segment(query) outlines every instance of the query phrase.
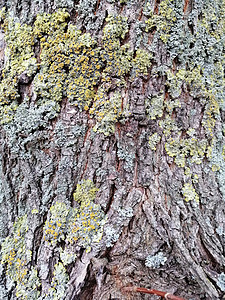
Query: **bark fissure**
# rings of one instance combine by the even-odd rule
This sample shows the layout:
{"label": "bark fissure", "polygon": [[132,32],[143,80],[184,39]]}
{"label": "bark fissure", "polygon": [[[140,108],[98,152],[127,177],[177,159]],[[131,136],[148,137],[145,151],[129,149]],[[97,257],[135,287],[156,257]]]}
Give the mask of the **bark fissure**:
{"label": "bark fissure", "polygon": [[[224,4],[219,2],[183,0],[170,1],[96,0],[39,1],[7,0],[0,6],[6,5],[6,17],[0,14],[1,29],[0,38],[0,122],[0,237],[3,250],[0,257],[4,266],[0,272],[0,294],[3,300],[18,298],[17,294],[21,289],[20,278],[15,276],[20,252],[28,259],[24,264],[25,282],[37,272],[38,282],[33,300],[49,294],[50,299],[103,299],[147,299],[142,293],[123,294],[123,286],[140,286],[173,294],[189,299],[222,299],[225,289],[224,268],[225,264],[224,249],[225,230],[224,213],[225,177],[224,102],[224,47],[222,43],[225,34],[224,23]],[[73,243],[68,242],[65,237],[54,242],[45,240],[47,223],[57,204],[65,204],[66,209],[56,213],[56,222],[50,226],[57,226],[74,208],[74,233],[86,227],[86,220],[82,219],[82,226],[76,223],[85,206],[91,209],[104,211],[105,222],[97,241],[85,247],[75,239]],[[75,201],[73,193],[89,179],[96,188],[96,197],[90,200],[86,194],[86,202]],[[51,19],[40,24],[36,31],[43,27],[40,35],[34,33],[36,14],[44,12],[57,14],[44,17]],[[9,243],[18,246],[17,236],[18,232],[21,240],[20,250],[16,251],[13,276],[7,255],[14,255]],[[28,228],[22,231],[21,219],[27,216]],[[14,21],[5,22],[9,12]],[[32,30],[23,25],[12,25],[18,23],[32,25]],[[23,49],[20,39],[27,43],[27,49]],[[79,36],[77,42],[74,37],[68,42],[73,33]],[[58,285],[65,291],[61,297]],[[29,35],[34,37],[33,44],[29,40]],[[48,47],[55,49],[51,56]],[[72,227],[67,222],[65,231]],[[96,82],[89,84],[95,75]],[[52,232],[58,228],[49,227]],[[21,58],[21,66],[16,64]],[[11,275],[13,284],[9,284]],[[88,84],[83,88],[87,78]]]}

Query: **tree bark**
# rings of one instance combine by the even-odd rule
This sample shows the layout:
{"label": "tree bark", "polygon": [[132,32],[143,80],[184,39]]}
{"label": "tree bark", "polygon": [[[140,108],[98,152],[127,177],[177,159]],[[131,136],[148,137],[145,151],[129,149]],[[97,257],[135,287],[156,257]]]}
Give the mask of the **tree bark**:
{"label": "tree bark", "polygon": [[[32,50],[38,66],[29,76],[27,69],[15,74],[18,97],[13,100],[10,95],[0,101],[0,109],[5,115],[5,109],[12,103],[17,103],[8,121],[2,120],[0,131],[0,233],[2,258],[0,292],[0,299],[157,299],[157,296],[124,291],[123,287],[134,286],[163,291],[188,299],[222,299],[225,291],[224,256],[225,227],[224,208],[225,187],[224,134],[224,99],[225,27],[224,23],[225,1],[164,0],[160,1],[129,0],[125,1],[102,0],[90,1],[9,1],[0,2],[0,7],[6,7],[5,18],[11,17],[13,23],[29,24],[34,29],[37,14],[45,12],[52,14],[65,7],[67,13],[65,33],[71,24],[75,24],[82,38],[88,32],[97,43],[91,49],[103,51],[109,37],[119,43],[118,53],[121,53],[120,67],[125,60],[129,67],[122,75],[114,74],[112,69],[109,87],[105,92],[107,100],[112,102],[117,92],[121,94],[121,102],[116,109],[122,113],[115,113],[115,120],[106,121],[106,129],[102,127],[105,121],[98,114],[90,115],[96,99],[91,101],[86,109],[84,102],[75,106],[65,90],[57,102],[49,90],[44,103],[44,97],[35,86],[36,76],[43,74],[42,63],[44,59],[41,38],[51,36],[48,32],[36,38]],[[93,201],[105,216],[102,236],[99,242],[93,242],[87,247],[77,242],[71,244],[64,238],[54,243],[46,239],[46,222],[52,220],[53,209],[57,203],[64,203],[68,207],[82,211],[72,194],[89,179],[98,190]],[[24,295],[18,293],[19,279],[10,275],[10,259],[2,257],[9,255],[10,241],[17,245],[19,238],[26,249],[31,251],[31,258],[25,262],[27,273],[24,278],[25,287],[31,280],[32,269],[37,271],[38,284],[25,289]],[[2,17],[2,29],[0,37],[1,81],[8,64],[12,63],[9,48],[10,35],[14,29],[7,29]],[[101,76],[93,86],[96,94],[104,85],[102,80],[111,59],[107,57],[100,67]],[[62,249],[77,256],[68,263],[64,263],[60,253]],[[61,266],[65,272],[62,282],[55,280],[56,265]],[[23,237],[16,237],[15,229],[25,225]],[[115,21],[110,21],[110,15],[126,17]],[[25,250],[17,248],[12,260]],[[115,108],[102,105],[109,113]],[[129,48],[120,51],[126,43]],[[130,59],[124,58],[130,50]],[[63,74],[70,74],[66,67]],[[151,56],[146,63],[148,52]],[[57,103],[57,108],[52,107],[53,103]]]}

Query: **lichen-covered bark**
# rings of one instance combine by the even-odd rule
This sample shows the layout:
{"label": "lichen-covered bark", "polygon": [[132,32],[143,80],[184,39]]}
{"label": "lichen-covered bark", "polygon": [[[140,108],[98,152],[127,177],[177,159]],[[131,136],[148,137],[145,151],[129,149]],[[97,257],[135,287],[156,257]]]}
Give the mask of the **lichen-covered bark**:
{"label": "lichen-covered bark", "polygon": [[[0,86],[0,239],[1,244],[0,287],[0,299],[147,299],[144,294],[122,294],[121,287],[132,285],[167,291],[189,299],[221,299],[225,291],[224,258],[225,224],[224,212],[225,182],[224,103],[225,95],[224,72],[225,0],[210,1],[174,0],[150,1],[133,0],[37,1],[8,1],[0,2],[1,13],[0,52],[1,81]],[[156,299],[155,295],[147,298]]]}

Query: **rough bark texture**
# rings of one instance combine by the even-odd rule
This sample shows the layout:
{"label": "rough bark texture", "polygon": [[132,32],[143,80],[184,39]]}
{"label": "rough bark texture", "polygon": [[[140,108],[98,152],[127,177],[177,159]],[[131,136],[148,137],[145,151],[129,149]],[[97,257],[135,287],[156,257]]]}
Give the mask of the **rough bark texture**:
{"label": "rough bark texture", "polygon": [[[26,249],[31,251],[31,258],[25,261],[27,275],[11,278],[9,258],[2,258],[0,293],[0,299],[146,299],[157,299],[156,296],[121,292],[121,287],[132,285],[167,291],[189,299],[222,299],[225,290],[224,257],[225,226],[224,209],[225,186],[224,135],[224,72],[225,4],[224,0],[210,1],[179,0],[149,1],[136,0],[118,1],[95,0],[69,1],[53,1],[9,0],[0,2],[1,7],[6,7],[6,18],[11,17],[13,21],[34,26],[37,13],[47,12],[52,13],[64,7],[70,13],[66,24],[75,24],[82,34],[90,33],[100,47],[105,47],[101,41],[103,30],[109,24],[118,27],[106,17],[113,15],[127,17],[128,29],[117,36],[121,47],[128,42],[131,52],[131,65],[122,76],[112,75],[110,86],[105,92],[110,102],[118,90],[121,96],[120,116],[115,114],[115,120],[105,120],[89,113],[95,100],[91,100],[86,108],[84,101],[76,107],[71,99],[64,93],[57,103],[57,109],[51,106],[55,96],[47,95],[49,102],[40,102],[45,96],[35,90],[35,77],[42,72],[38,67],[29,75],[26,69],[15,75],[18,97],[13,99],[12,93],[1,98],[2,122],[0,129],[0,234],[3,256],[11,251],[10,241],[16,245],[14,232],[19,220],[26,223],[21,240]],[[92,181],[98,190],[94,201],[107,217],[101,240],[90,244],[91,249],[75,242],[71,244],[63,238],[56,243],[45,241],[45,225],[51,214],[51,208],[57,203],[64,203],[69,207],[78,207],[72,196],[78,185],[88,179]],[[7,69],[7,62],[11,62],[6,37],[6,25],[2,25],[0,40],[1,70]],[[31,281],[32,270],[37,271],[38,285],[25,288],[23,294],[19,293],[21,279]],[[60,247],[78,255],[68,263],[61,264]],[[34,43],[34,55],[38,63],[42,62],[40,36]],[[62,266],[60,281],[54,280],[55,265]],[[8,119],[3,119],[11,102],[17,105]],[[104,84],[100,78],[94,86],[95,94]],[[25,251],[21,249],[16,249],[11,261]],[[101,121],[110,124],[110,129],[101,129]],[[143,62],[147,53],[151,53],[150,63]],[[139,49],[144,50],[144,56],[138,61]],[[106,59],[100,70],[105,72]]]}

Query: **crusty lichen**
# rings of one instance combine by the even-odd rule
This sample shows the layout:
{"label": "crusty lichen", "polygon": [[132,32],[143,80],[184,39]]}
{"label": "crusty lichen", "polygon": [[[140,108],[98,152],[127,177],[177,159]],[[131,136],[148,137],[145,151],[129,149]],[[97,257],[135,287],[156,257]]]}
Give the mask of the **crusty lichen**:
{"label": "crusty lichen", "polygon": [[[120,15],[109,15],[106,19],[106,24],[103,29],[102,36],[98,41],[88,33],[82,33],[75,25],[69,24],[70,15],[65,9],[61,9],[51,14],[38,14],[33,26],[22,25],[5,16],[3,27],[5,31],[7,47],[6,52],[8,60],[3,72],[3,78],[0,84],[1,97],[0,101],[3,111],[0,115],[1,123],[12,120],[14,112],[17,108],[20,96],[19,87],[21,78],[27,83],[33,80],[34,90],[33,96],[39,106],[51,101],[60,103],[65,97],[72,103],[85,111],[90,112],[90,116],[96,119],[95,130],[108,135],[114,132],[114,124],[118,122],[123,110],[121,92],[127,81],[126,77],[131,70],[130,79],[146,74],[151,64],[152,55],[149,50],[137,49],[135,56],[129,44],[121,44],[121,40],[123,40],[128,32],[128,25],[127,18]],[[117,90],[112,94],[112,87]],[[38,46],[41,50],[37,53]]]}
{"label": "crusty lichen", "polygon": [[[148,1],[145,5],[143,11],[145,21],[139,24],[139,28],[145,28],[145,32],[153,34],[153,41],[151,46],[157,57],[157,45],[159,36],[164,43],[165,50],[170,57],[168,64],[154,68],[153,74],[157,74],[166,78],[165,86],[167,91],[162,102],[157,98],[147,101],[146,110],[151,119],[155,119],[160,128],[159,132],[161,136],[161,129],[165,137],[165,149],[169,156],[174,157],[174,162],[180,167],[190,166],[196,164],[201,164],[206,156],[210,160],[210,150],[212,141],[218,134],[215,129],[220,120],[220,109],[224,109],[224,93],[225,89],[224,70],[222,66],[225,60],[223,48],[223,42],[225,34],[224,18],[220,17],[224,14],[224,5],[219,4],[219,0],[215,2],[215,6],[208,0],[197,4],[193,4],[192,12],[189,16],[189,7],[182,3],[177,3],[176,1],[164,0],[159,5],[157,11]],[[193,120],[192,114],[195,114],[196,100],[203,108],[203,117],[201,120],[200,129],[192,136],[188,136],[187,128],[178,119],[179,111],[187,110],[191,107],[188,117]],[[221,171],[221,161],[220,164],[212,164],[213,171]],[[187,21],[194,31],[183,30]],[[196,17],[197,23],[193,22]],[[185,10],[188,9],[187,16]]]}
{"label": "crusty lichen", "polygon": [[165,0],[160,3],[159,8],[159,14],[153,14],[153,12],[148,6],[148,2],[146,5],[144,9],[145,11],[145,15],[149,16],[148,17],[148,18],[145,22],[146,25],[145,30],[146,32],[150,31],[155,28],[156,28],[156,33],[159,34],[160,39],[165,43],[167,42],[170,35],[169,33],[170,33],[171,28],[176,20],[176,14],[174,10],[174,8],[172,4],[173,0]]}
{"label": "crusty lichen", "polygon": [[159,267],[164,265],[166,263],[167,259],[167,257],[161,252],[159,252],[155,255],[149,255],[146,257],[145,264],[148,267],[154,269],[159,268]]}
{"label": "crusty lichen", "polygon": [[192,201],[194,200],[198,202],[199,200],[199,196],[195,190],[195,189],[192,184],[188,183],[185,183],[182,189],[182,191],[185,201]]}
{"label": "crusty lichen", "polygon": [[16,110],[18,103],[17,101],[20,97],[18,86],[21,79],[21,76],[25,76],[28,81],[34,75],[38,68],[36,59],[34,53],[34,36],[32,27],[27,25],[21,25],[20,23],[16,23],[10,18],[4,18],[4,22],[2,26],[5,32],[5,39],[7,46],[5,50],[5,60],[4,68],[2,72],[2,78],[0,82],[0,121],[6,122],[11,120],[13,112]]}
{"label": "crusty lichen", "polygon": [[59,300],[64,299],[68,281],[69,281],[69,277],[67,273],[65,268],[61,262],[57,263],[59,264],[55,264],[53,273],[54,277],[52,279],[51,283],[51,287],[49,290],[47,296],[46,294],[46,299]]}
{"label": "crusty lichen", "polygon": [[105,221],[105,217],[99,205],[98,205],[93,202],[96,196],[97,190],[94,185],[90,180],[87,180],[77,185],[76,193],[75,191],[74,195],[74,199],[79,205],[79,207],[75,208],[67,206],[65,203],[61,203],[56,202],[50,209],[50,213],[48,219],[45,224],[44,229],[44,240],[51,242],[52,245],[56,245],[57,241],[65,240],[66,242],[71,244],[75,243],[86,248],[88,251],[93,243],[98,242],[101,238],[103,232],[103,228]]}
{"label": "crusty lichen", "polygon": [[5,240],[2,244],[1,255],[2,255],[1,264],[6,266],[6,277],[8,289],[10,289],[15,282],[16,284],[16,297],[23,299],[37,299],[40,293],[38,289],[40,282],[37,273],[37,267],[31,267],[30,269],[30,264],[32,252],[27,246],[26,241],[26,236],[28,229],[28,221],[27,214],[17,220],[14,224],[12,233]]}
{"label": "crusty lichen", "polygon": [[137,49],[135,58],[134,58],[132,62],[133,70],[133,77],[137,77],[140,75],[148,75],[148,71],[150,66],[151,66],[151,62],[153,57],[152,53],[146,50],[142,49]]}
{"label": "crusty lichen", "polygon": [[[90,251],[92,246],[101,240],[103,232],[103,227],[106,221],[105,215],[98,204],[94,203],[96,196],[97,189],[91,180],[85,180],[78,184],[74,196],[74,203],[76,207],[69,206],[62,202],[57,202],[51,206],[43,231],[44,235],[44,240],[51,243],[51,247],[58,251],[61,262],[57,262],[53,273],[53,277],[50,288],[46,294],[44,299],[62,299],[64,296],[68,279],[65,267],[76,260],[76,252],[73,247],[78,246],[86,248],[86,252]],[[31,220],[28,219],[27,214],[15,221],[12,232],[1,245],[1,265],[5,266],[6,270],[6,278],[8,291],[12,288],[13,284],[16,284],[16,296],[21,299],[39,299],[41,287],[41,283],[38,274],[38,268],[33,264],[32,257],[32,252],[28,245],[29,234],[28,233]],[[63,247],[58,247],[58,243],[64,241]],[[37,213],[35,208],[33,214]]]}
{"label": "crusty lichen", "polygon": [[175,157],[175,161],[178,166],[183,167],[185,166],[185,161],[187,157],[191,158],[190,163],[201,164],[203,159],[205,156],[207,152],[207,140],[201,140],[199,141],[196,137],[192,136],[188,138],[185,139],[178,136],[177,138],[170,138],[165,144],[165,149],[168,155],[172,157]]}
{"label": "crusty lichen", "polygon": [[60,241],[65,239],[65,234],[67,230],[68,223],[69,213],[70,208],[65,205],[67,204],[55,202],[57,203],[55,205],[51,206],[50,210],[50,214],[49,218],[46,222],[44,228],[44,239],[53,243],[51,244],[56,244],[56,241]]}
{"label": "crusty lichen", "polygon": [[[97,99],[99,94],[100,98],[94,103],[96,103],[96,107],[94,113],[96,117],[97,122],[93,129],[96,133],[96,131],[103,133],[107,136],[115,131],[115,122],[119,120],[119,118],[122,114],[121,99],[121,95],[119,92],[115,92],[109,99],[104,99],[104,93],[101,93],[101,89],[100,88],[98,95],[96,95],[96,99]],[[101,97],[102,95],[103,99]],[[93,111],[92,109],[91,112]]]}
{"label": "crusty lichen", "polygon": [[158,94],[160,95],[153,96],[149,96],[146,100],[145,102],[146,110],[147,113],[150,118],[150,119],[154,120],[158,117],[159,118],[163,116],[164,104],[164,94]]}
{"label": "crusty lichen", "polygon": [[149,146],[151,150],[156,150],[156,147],[159,142],[160,142],[161,138],[158,133],[156,133],[152,134],[149,138]]}

